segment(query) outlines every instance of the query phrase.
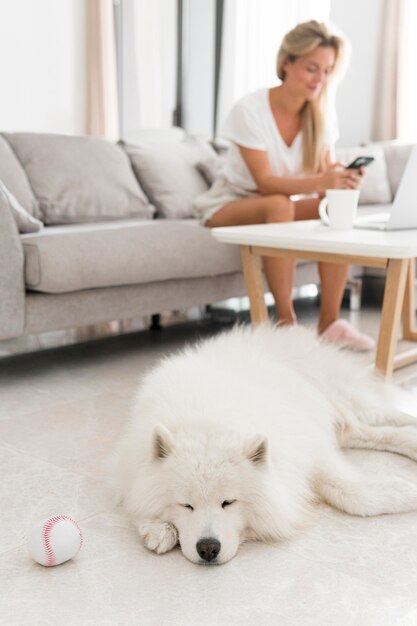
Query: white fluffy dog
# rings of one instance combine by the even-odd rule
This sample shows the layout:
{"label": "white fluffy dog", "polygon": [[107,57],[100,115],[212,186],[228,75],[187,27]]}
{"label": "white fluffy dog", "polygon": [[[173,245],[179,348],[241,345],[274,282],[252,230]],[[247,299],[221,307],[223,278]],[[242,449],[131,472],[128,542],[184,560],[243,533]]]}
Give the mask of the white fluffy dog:
{"label": "white fluffy dog", "polygon": [[322,343],[309,331],[300,327],[274,329],[266,325],[260,328],[239,327],[165,359],[145,377],[139,389],[131,423],[117,450],[114,487],[133,519],[146,547],[159,553],[167,552],[179,543],[184,555],[195,563],[223,564],[235,555],[241,542],[248,540],[273,542],[290,537],[308,521],[314,501],[321,500],[349,514],[367,516],[417,510],[417,485],[397,476],[374,477],[362,474],[344,458],[342,447],[379,449],[396,452],[417,460],[417,420],[394,409],[391,387],[368,373],[354,355]]}

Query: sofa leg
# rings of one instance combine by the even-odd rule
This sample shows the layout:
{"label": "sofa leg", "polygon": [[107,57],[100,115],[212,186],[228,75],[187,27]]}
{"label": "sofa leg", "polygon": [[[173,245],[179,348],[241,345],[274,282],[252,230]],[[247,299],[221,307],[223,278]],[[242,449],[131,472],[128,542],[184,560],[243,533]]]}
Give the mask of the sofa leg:
{"label": "sofa leg", "polygon": [[351,311],[357,311],[361,309],[362,282],[362,278],[356,278],[354,279],[349,279],[347,285],[350,290],[350,302],[349,307]]}
{"label": "sofa leg", "polygon": [[162,327],[160,323],[160,314],[153,314],[151,317],[151,321],[150,330],[160,330],[163,328]]}

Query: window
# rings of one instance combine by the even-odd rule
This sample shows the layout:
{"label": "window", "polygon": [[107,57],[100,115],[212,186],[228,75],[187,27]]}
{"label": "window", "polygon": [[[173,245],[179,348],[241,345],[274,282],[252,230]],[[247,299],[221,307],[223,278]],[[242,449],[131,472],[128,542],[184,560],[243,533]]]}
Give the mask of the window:
{"label": "window", "polygon": [[299,22],[311,19],[322,21],[328,20],[330,12],[330,0],[272,0],[226,0],[224,12],[222,42],[222,55],[217,119],[220,125],[236,100],[255,89],[276,83],[276,57],[280,43],[285,33]]}

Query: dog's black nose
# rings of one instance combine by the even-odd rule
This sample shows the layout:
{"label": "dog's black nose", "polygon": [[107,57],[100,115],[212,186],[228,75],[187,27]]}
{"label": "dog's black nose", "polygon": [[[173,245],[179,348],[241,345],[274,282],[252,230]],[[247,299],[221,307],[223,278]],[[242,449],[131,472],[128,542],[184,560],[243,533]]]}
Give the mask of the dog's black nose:
{"label": "dog's black nose", "polygon": [[221,545],[217,539],[213,538],[203,538],[197,542],[196,547],[198,553],[201,558],[209,562],[217,558],[218,554],[220,553]]}

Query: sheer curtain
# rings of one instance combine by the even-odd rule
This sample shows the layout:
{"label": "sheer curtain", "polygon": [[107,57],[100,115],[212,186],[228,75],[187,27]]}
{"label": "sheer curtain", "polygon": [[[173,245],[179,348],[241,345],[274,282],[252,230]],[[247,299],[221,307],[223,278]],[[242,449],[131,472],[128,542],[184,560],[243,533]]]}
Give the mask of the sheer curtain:
{"label": "sheer curtain", "polygon": [[415,64],[417,57],[417,4],[415,0],[384,0],[380,41],[379,64],[376,85],[374,116],[373,139],[378,140],[400,139],[405,142],[417,142],[417,85]]}
{"label": "sheer curtain", "polygon": [[[380,35],[379,54],[379,60],[376,79],[376,85],[373,130],[372,134],[374,140],[388,140],[398,137],[399,129],[399,120],[402,115],[400,111],[400,77],[404,47],[403,36],[405,3],[409,0],[384,0],[382,15],[382,27]],[[411,5],[416,0],[411,0]]]}
{"label": "sheer curtain", "polygon": [[222,58],[220,70],[219,93],[217,107],[217,134],[225,117],[235,102],[244,95],[261,87],[272,85],[277,82],[276,71],[276,57],[279,45],[285,33],[301,21],[312,19],[327,21],[330,13],[330,0],[272,0],[226,0],[224,10],[222,44]]}
{"label": "sheer curtain", "polygon": [[86,5],[87,64],[87,100],[86,133],[115,140],[118,136],[118,108],[117,85],[116,56],[113,11],[113,0],[87,0]]}
{"label": "sheer curtain", "polygon": [[397,131],[396,136],[401,140],[408,142],[417,142],[417,75],[416,71],[417,49],[417,4],[416,0],[401,0],[402,8],[402,12],[400,26],[401,30],[399,52],[398,84]]}
{"label": "sheer curtain", "polygon": [[[164,128],[172,126],[172,119],[175,106],[176,72],[176,36],[177,4],[176,0],[123,0],[124,11],[122,27],[124,35],[123,63],[125,70],[123,84],[124,118],[125,116],[124,131],[128,134],[141,128]],[[128,107],[131,102],[135,103],[135,110]]]}

